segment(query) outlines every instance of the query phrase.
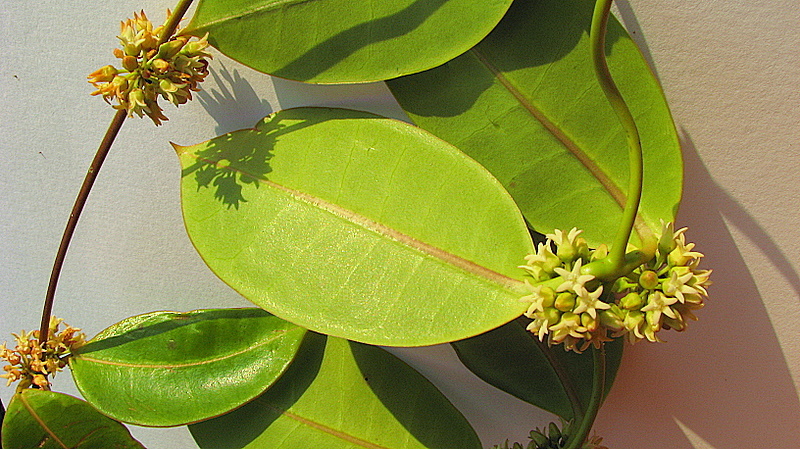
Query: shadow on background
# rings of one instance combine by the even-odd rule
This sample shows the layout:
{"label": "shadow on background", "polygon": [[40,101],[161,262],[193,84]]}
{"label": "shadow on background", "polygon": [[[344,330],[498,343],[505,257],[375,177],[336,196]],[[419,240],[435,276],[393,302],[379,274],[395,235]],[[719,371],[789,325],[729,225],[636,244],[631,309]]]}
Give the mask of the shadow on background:
{"label": "shadow on background", "polygon": [[273,112],[271,107],[267,100],[261,99],[248,81],[241,77],[238,70],[231,72],[221,63],[221,69],[210,68],[210,74],[216,84],[216,88],[200,90],[197,94],[198,100],[202,106],[217,123],[215,131],[218,135],[251,126],[258,120]]}
{"label": "shadow on background", "polygon": [[691,323],[686,333],[666,333],[667,344],[650,345],[641,343],[628,350],[615,386],[598,421],[600,430],[611,447],[641,447],[641,441],[654,441],[653,448],[693,448],[681,426],[717,449],[760,447],[787,449],[797,447],[796,430],[800,413],[800,400],[780,345],[754,280],[725,223],[732,224],[756,243],[798,293],[798,274],[792,271],[784,255],[770,237],[735,199],[713,180],[689,137],[684,133],[682,141],[686,166],[684,196],[678,223],[689,227],[688,236],[706,256],[700,267],[714,269],[707,308],[698,312],[699,323]]}

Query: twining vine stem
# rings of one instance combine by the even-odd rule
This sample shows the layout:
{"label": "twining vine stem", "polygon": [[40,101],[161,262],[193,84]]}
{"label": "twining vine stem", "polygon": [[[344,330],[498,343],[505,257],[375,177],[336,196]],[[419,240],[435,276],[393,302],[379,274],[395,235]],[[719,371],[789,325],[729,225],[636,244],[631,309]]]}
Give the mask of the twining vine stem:
{"label": "twining vine stem", "polygon": [[605,382],[606,363],[605,348],[602,344],[599,349],[592,347],[593,365],[592,393],[588,404],[586,410],[577,427],[569,436],[565,449],[577,449],[581,447],[585,441],[592,427],[603,401],[606,381]]}
{"label": "twining vine stem", "polygon": [[627,105],[613,80],[608,68],[605,54],[606,30],[611,6],[614,0],[597,0],[593,14],[590,35],[590,46],[596,77],[605,95],[618,117],[625,132],[629,151],[629,185],[626,202],[621,223],[609,254],[609,261],[613,271],[620,272],[625,264],[625,253],[639,207],[642,189],[643,171],[643,159],[639,133],[633,117]]}
{"label": "twining vine stem", "polygon": [[[42,317],[39,334],[39,341],[42,345],[48,338],[50,318],[52,313],[56,289],[65,257],[80,216],[102,165],[127,116],[127,110],[120,109],[115,114],[89,168],[74,204],[57,252],[50,278],[43,308]],[[158,46],[168,41],[176,31],[180,21],[186,13],[193,0],[180,0],[174,12],[170,15],[159,39]]]}
{"label": "twining vine stem", "polygon": [[[631,260],[626,261],[626,249],[633,229],[641,198],[643,175],[643,158],[639,133],[631,112],[611,76],[606,60],[605,49],[607,25],[613,0],[596,0],[590,31],[590,48],[596,77],[604,93],[616,114],[625,132],[629,152],[629,185],[626,202],[621,223],[608,257],[607,273],[617,277],[631,265]],[[593,377],[591,398],[580,421],[569,436],[565,449],[578,449],[585,443],[603,400],[605,389],[606,360],[604,345],[598,349],[593,347]],[[638,265],[638,255],[632,254],[633,258]]]}

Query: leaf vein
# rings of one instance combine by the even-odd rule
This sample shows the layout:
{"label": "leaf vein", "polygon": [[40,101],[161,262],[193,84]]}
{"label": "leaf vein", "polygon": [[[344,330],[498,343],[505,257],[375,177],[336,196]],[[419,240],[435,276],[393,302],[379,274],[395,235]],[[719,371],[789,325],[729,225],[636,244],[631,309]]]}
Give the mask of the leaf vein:
{"label": "leaf vein", "polygon": [[19,397],[20,401],[29,413],[34,419],[45,431],[49,435],[64,449],[70,449],[47,425],[41,418],[30,405],[27,400],[24,396],[20,394]]}

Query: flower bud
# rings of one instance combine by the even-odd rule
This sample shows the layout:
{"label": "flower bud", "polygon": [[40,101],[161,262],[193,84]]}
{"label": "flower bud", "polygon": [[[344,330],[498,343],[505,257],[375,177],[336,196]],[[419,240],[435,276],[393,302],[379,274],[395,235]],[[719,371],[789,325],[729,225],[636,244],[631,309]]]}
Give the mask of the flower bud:
{"label": "flower bud", "polygon": [[661,254],[668,254],[675,249],[676,245],[674,231],[674,226],[672,222],[668,222],[664,223],[662,219],[662,224],[661,235],[658,244],[658,249]]}
{"label": "flower bud", "polygon": [[538,431],[533,431],[533,429],[530,433],[529,437],[532,441],[534,443],[538,446],[543,446],[547,444],[549,440],[545,435]]}
{"label": "flower bud", "polygon": [[581,325],[587,329],[588,331],[593,332],[597,329],[597,321],[593,318],[587,313],[583,313],[580,315],[581,321]]}
{"label": "flower bud", "polygon": [[601,311],[599,315],[600,323],[605,327],[609,329],[614,332],[619,332],[625,328],[621,316],[622,312],[618,308],[616,305],[612,305],[610,309]]}
{"label": "flower bud", "polygon": [[180,40],[171,40],[159,46],[159,48],[156,56],[161,59],[171,59],[178,54],[183,47],[184,46],[184,42]]}
{"label": "flower bud", "polygon": [[561,431],[555,423],[551,422],[548,427],[549,438],[552,444],[557,444],[562,435]]}
{"label": "flower bud", "polygon": [[622,298],[619,303],[623,309],[632,310],[639,310],[645,304],[644,300],[638,292],[631,292]]}
{"label": "flower bud", "polygon": [[139,66],[138,59],[134,56],[127,55],[122,58],[122,63],[123,67],[129,72],[134,72]]}
{"label": "flower bud", "polygon": [[645,270],[640,274],[638,282],[641,287],[645,289],[652,290],[656,289],[659,285],[659,279],[658,275],[655,271],[649,270]]}
{"label": "flower bud", "polygon": [[562,312],[568,312],[574,309],[575,303],[575,296],[570,292],[561,292],[556,298],[554,304],[555,308]]}

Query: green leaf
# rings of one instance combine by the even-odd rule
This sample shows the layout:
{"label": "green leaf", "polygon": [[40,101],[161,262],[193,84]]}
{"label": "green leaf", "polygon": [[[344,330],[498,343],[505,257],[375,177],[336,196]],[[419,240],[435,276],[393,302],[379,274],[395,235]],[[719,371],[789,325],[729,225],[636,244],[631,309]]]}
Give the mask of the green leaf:
{"label": "green leaf", "polygon": [[275,315],[317,332],[372,344],[406,346],[428,345],[466,338],[501,325],[521,315],[525,308],[518,299],[522,294],[524,272],[517,267],[533,249],[525,223],[511,197],[486,170],[452,146],[411,125],[362,112],[322,108],[303,108],[277,112],[258,123],[254,129],[234,132],[191,147],[176,147],[183,168],[182,197],[184,221],[193,244],[213,272],[244,296]]}
{"label": "green leaf", "polygon": [[234,412],[188,427],[201,449],[285,449],[308,448],[343,449],[479,449],[481,445],[474,431],[466,420],[430,382],[402,361],[380,348],[310,333],[295,362],[281,379],[262,396]]}
{"label": "green leaf", "polygon": [[76,384],[85,398],[103,413],[121,421],[148,426],[177,426],[220,415],[258,396],[280,376],[294,357],[305,333],[304,329],[275,317],[260,309],[240,309],[199,310],[187,313],[155,312],[129,318],[106,329],[77,351],[70,364]]}
{"label": "green leaf", "polygon": [[384,0],[368,2],[355,2],[346,0],[201,0],[186,32],[200,37],[208,33],[208,41],[224,54],[257,70],[284,78],[316,83],[350,83],[382,80],[425,70],[439,65],[466,51],[485,37],[500,20],[510,5],[512,0]]}
{"label": "green leaf", "polygon": [[8,449],[145,449],[140,443],[133,439],[127,429],[121,424],[101,414],[87,403],[68,395],[43,390],[27,389],[13,396],[8,408],[2,427],[2,448]]}
{"label": "green leaf", "polygon": [[[628,186],[628,155],[623,130],[594,77],[587,36],[594,2],[590,0],[517,0],[497,28],[480,44],[462,56],[434,70],[387,82],[395,97],[416,124],[460,148],[491,171],[513,196],[528,221],[538,232],[547,233],[555,229],[581,228],[591,247],[612,241],[616,233]],[[660,228],[659,219],[674,221],[682,190],[682,163],[678,138],[663,93],[642,55],[617,21],[612,19],[608,26],[608,65],[631,109],[640,131],[644,154],[644,185],[637,232],[644,235]]]}
{"label": "green leaf", "polygon": [[[527,323],[523,317],[501,327],[472,338],[452,343],[459,358],[466,367],[486,382],[518,398],[569,420],[574,416],[570,397],[575,398],[585,408],[589,401],[592,390],[593,359],[590,350],[580,354],[563,350],[562,346],[548,347],[547,343],[539,342],[535,335],[525,329]],[[606,358],[606,393],[610,390],[622,358],[623,342],[620,338],[605,344]]]}

